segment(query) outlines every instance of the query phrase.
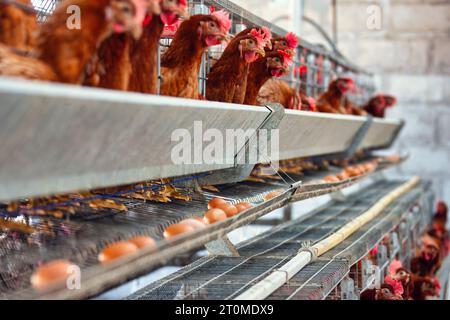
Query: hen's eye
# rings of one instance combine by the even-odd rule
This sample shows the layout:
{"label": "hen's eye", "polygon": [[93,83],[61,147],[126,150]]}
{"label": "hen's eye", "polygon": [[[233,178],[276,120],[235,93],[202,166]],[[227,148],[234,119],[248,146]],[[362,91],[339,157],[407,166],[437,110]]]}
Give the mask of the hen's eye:
{"label": "hen's eye", "polygon": [[249,42],[250,45],[254,45],[254,41],[250,39]]}
{"label": "hen's eye", "polygon": [[209,26],[212,28],[215,28],[216,26],[217,25],[213,22],[210,22]]}
{"label": "hen's eye", "polygon": [[283,41],[282,44],[283,46],[287,46],[287,42],[285,41]]}
{"label": "hen's eye", "polygon": [[131,13],[132,10],[131,9],[129,6],[123,6],[121,9],[122,12],[125,13]]}
{"label": "hen's eye", "polygon": [[275,62],[280,63],[281,62],[280,58],[276,57],[275,56],[275,60],[274,58]]}

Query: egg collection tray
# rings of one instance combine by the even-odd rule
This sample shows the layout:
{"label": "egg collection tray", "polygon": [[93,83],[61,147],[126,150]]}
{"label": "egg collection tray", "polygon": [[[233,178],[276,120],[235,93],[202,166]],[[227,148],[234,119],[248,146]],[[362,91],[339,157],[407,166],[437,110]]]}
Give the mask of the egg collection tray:
{"label": "egg collection tray", "polygon": [[[44,217],[28,217],[28,222],[36,231],[29,238],[14,232],[0,232],[0,298],[10,298],[39,297],[30,286],[30,277],[34,269],[42,263],[56,259],[69,259],[93,276],[104,273],[108,268],[99,267],[97,258],[100,251],[107,245],[113,242],[127,239],[136,235],[147,235],[158,240],[158,252],[148,254],[145,260],[145,266],[124,272],[123,278],[113,276],[114,272],[110,273],[98,289],[89,290],[89,295],[95,295],[130,279],[146,273],[155,267],[171,261],[174,257],[200,248],[209,241],[216,240],[237,227],[251,223],[260,217],[288,203],[295,189],[281,180],[266,179],[264,183],[248,181],[230,185],[219,186],[220,191],[216,193],[206,191],[199,193],[183,190],[191,195],[192,201],[173,200],[169,203],[146,202],[114,197],[115,201],[123,202],[127,208],[128,212],[119,212],[115,210],[103,209],[90,216],[85,214],[81,215],[76,214],[77,219],[59,219]],[[209,227],[201,232],[180,237],[172,242],[163,241],[163,232],[166,227],[181,220],[207,212],[207,202],[214,197],[221,197],[233,203],[244,201],[252,202],[256,207],[240,215]],[[333,184],[319,182],[324,176],[338,172],[341,168],[331,167],[324,171],[307,171],[301,175],[288,175],[293,183],[305,180],[303,187],[308,197],[315,196],[318,192],[329,193],[345,187],[360,180],[355,178]],[[275,189],[285,191],[280,196],[268,201],[264,201],[264,196]],[[88,294],[79,292],[80,298]]]}
{"label": "egg collection tray", "polygon": [[[187,299],[232,299],[284,264],[297,253],[305,243],[315,243],[330,235],[345,224],[361,214],[382,197],[401,183],[397,181],[380,181],[362,191],[356,196],[351,197],[344,203],[337,201],[307,217],[298,219],[273,228],[267,232],[247,241],[238,247],[240,257],[229,257],[211,256],[203,258],[167,277],[156,282],[127,298],[132,300]],[[350,271],[350,267],[371,249],[400,221],[401,215],[406,212],[421,193],[421,188],[417,188],[385,211],[380,217],[360,230],[335,249],[298,273],[289,283],[272,294],[271,299],[324,299]]]}

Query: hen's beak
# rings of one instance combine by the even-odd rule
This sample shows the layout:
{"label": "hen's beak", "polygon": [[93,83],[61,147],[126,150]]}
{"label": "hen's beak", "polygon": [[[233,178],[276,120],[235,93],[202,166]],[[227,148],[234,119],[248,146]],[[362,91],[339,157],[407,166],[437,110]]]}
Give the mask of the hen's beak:
{"label": "hen's beak", "polygon": [[296,52],[296,50],[294,49],[289,49],[285,50],[285,51],[292,56],[295,56]]}
{"label": "hen's beak", "polygon": [[271,41],[267,41],[266,46],[269,50],[272,50],[273,49],[273,45]]}
{"label": "hen's beak", "polygon": [[130,31],[131,36],[136,40],[137,40],[142,36],[143,30],[142,26],[140,25],[135,25]]}
{"label": "hen's beak", "polygon": [[264,58],[266,54],[265,50],[260,48],[257,48],[255,51],[257,54]]}
{"label": "hen's beak", "polygon": [[217,39],[218,39],[222,41],[228,42],[231,41],[232,38],[230,34],[226,33],[222,33],[222,34],[217,35]]}

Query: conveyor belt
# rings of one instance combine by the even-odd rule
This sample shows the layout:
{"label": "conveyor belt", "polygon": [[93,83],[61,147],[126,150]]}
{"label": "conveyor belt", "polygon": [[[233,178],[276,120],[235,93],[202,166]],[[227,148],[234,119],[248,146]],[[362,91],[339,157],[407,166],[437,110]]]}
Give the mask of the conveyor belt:
{"label": "conveyor belt", "polygon": [[[383,181],[375,184],[347,200],[346,203],[334,202],[327,208],[306,219],[300,219],[275,228],[255,238],[248,241],[239,247],[240,258],[222,257],[206,257],[172,275],[157,282],[132,295],[128,299],[232,299],[262,278],[288,261],[301,247],[304,242],[317,242],[333,232],[352,219],[360,215],[385,194],[397,187],[401,183],[390,181]],[[300,294],[296,293],[294,298],[318,298],[324,298],[349,271],[350,265],[355,261],[346,259],[333,260],[324,257],[303,270],[285,287],[279,289],[271,298],[287,298],[286,292],[294,293],[298,287],[307,282],[313,284],[307,286]],[[368,246],[376,244],[380,236],[378,228],[375,233],[369,232],[366,240],[352,247],[351,251],[344,251],[339,258],[349,255],[355,259],[361,254],[369,251]],[[400,202],[402,206],[396,204],[397,212],[401,212],[418,195],[411,193]],[[348,240],[345,248],[349,247],[348,241],[359,239],[367,230],[363,229]],[[377,223],[391,213],[389,209],[387,213],[373,223]],[[322,272],[315,276],[313,275],[323,268]]]}
{"label": "conveyor belt", "polygon": [[[259,217],[285,204],[289,200],[287,196],[265,203],[263,198],[268,192],[281,189],[287,191],[290,187],[281,181],[271,180],[266,183],[259,183],[248,181],[220,187],[220,193],[205,192],[201,194],[191,194],[193,200],[189,202],[175,200],[170,203],[147,203],[137,200],[113,198],[125,203],[128,209],[127,213],[104,210],[90,216],[73,220],[62,220],[46,218],[31,218],[31,225],[41,231],[50,223],[51,235],[43,231],[36,232],[30,238],[18,237],[14,234],[0,234],[0,298],[22,298],[33,297],[36,293],[30,287],[29,281],[31,273],[41,263],[60,258],[68,259],[80,266],[82,270],[96,268],[92,274],[102,273],[104,268],[99,266],[97,257],[102,248],[113,242],[127,239],[136,235],[148,235],[160,241],[159,258],[153,259],[145,269],[129,276],[135,277],[143,274],[178,254],[199,248],[204,244],[223,235],[221,228],[231,228],[250,223]],[[202,236],[195,235],[179,241],[179,247],[173,249],[170,243],[163,241],[163,232],[166,227],[183,219],[203,213],[207,210],[207,201],[213,197],[222,197],[234,203],[242,201],[252,202],[257,207],[244,215],[229,219],[222,224],[212,226],[214,233],[206,230]],[[338,172],[338,168],[332,167],[327,171],[306,172],[306,175],[290,175],[296,181],[305,180],[305,187],[312,182],[321,180],[324,176]],[[353,180],[336,185],[315,184],[313,189],[328,193],[357,181]],[[327,234],[331,229],[325,227],[318,234]],[[115,280],[110,285],[119,285],[121,280]]]}

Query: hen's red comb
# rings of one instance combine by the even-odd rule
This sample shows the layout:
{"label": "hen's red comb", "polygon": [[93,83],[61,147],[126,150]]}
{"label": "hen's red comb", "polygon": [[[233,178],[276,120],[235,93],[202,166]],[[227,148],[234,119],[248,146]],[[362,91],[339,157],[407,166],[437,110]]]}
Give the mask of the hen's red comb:
{"label": "hen's red comb", "polygon": [[350,83],[354,83],[354,80],[352,78],[348,77],[341,77],[337,80],[342,80]]}
{"label": "hen's red comb", "polygon": [[179,0],[179,4],[184,7],[187,7],[188,3],[187,4],[187,0]]}
{"label": "hen's red comb", "polygon": [[296,49],[298,45],[299,44],[297,36],[293,33],[291,32],[286,35],[286,39],[288,43],[288,46],[292,49]]}
{"label": "hen's red comb", "polygon": [[401,282],[394,279],[390,276],[388,274],[385,278],[385,283],[391,285],[394,291],[393,293],[396,295],[401,295],[404,293],[404,289],[402,284]]}
{"label": "hen's red comb", "polygon": [[262,27],[262,33],[263,37],[266,42],[270,42],[272,39],[272,35],[270,29],[267,27]]}
{"label": "hen's red comb", "polygon": [[257,42],[259,46],[263,46],[264,40],[262,35],[261,32],[256,29],[252,29],[250,32],[250,35],[254,37]]}
{"label": "hen's red comb", "polygon": [[220,11],[215,11],[212,13],[211,14],[218,22],[222,31],[226,33],[228,33],[231,28],[232,24],[232,22],[230,18],[230,14],[224,10],[218,10]]}
{"label": "hen's red comb", "polygon": [[250,31],[250,35],[254,37],[259,47],[265,47],[268,45],[272,38],[272,35],[270,31],[267,27],[264,27],[259,30],[258,30],[255,28]]}
{"label": "hen's red comb", "polygon": [[294,72],[295,76],[301,76],[307,74],[308,70],[308,67],[306,65],[302,65],[294,69]]}
{"label": "hen's red comb", "polygon": [[394,275],[397,273],[397,270],[403,267],[402,262],[396,259],[397,260],[393,260],[389,266],[389,274]]}
{"label": "hen's red comb", "polygon": [[290,54],[285,51],[281,50],[277,50],[277,52],[283,56],[283,63],[284,67],[290,67],[292,64],[292,58],[291,54]]}

